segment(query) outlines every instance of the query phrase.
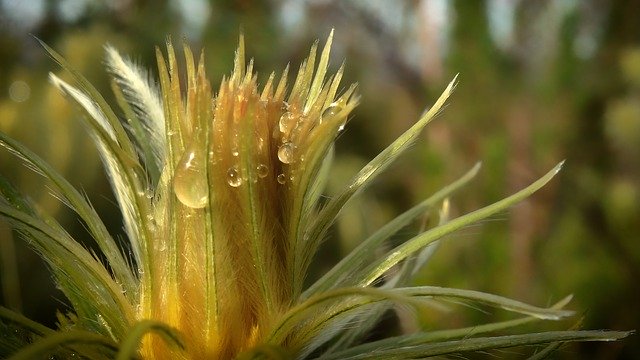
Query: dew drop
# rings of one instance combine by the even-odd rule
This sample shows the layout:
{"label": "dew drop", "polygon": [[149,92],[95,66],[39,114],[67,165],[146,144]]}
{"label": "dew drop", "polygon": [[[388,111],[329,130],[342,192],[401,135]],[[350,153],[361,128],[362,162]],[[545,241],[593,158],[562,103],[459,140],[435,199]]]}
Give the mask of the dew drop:
{"label": "dew drop", "polygon": [[338,103],[337,102],[333,102],[324,110],[321,116],[323,118],[331,117],[336,115],[337,114],[342,110],[342,106]]}
{"label": "dew drop", "polygon": [[238,150],[232,150],[232,156],[236,157],[240,155],[239,154]]}
{"label": "dew drop", "polygon": [[256,169],[258,176],[258,177],[263,178],[267,176],[268,174],[269,169],[268,168],[265,164],[259,164]]}
{"label": "dew drop", "polygon": [[208,197],[208,189],[206,177],[204,156],[200,156],[199,152],[195,150],[198,142],[194,142],[194,146],[186,151],[179,162],[175,171],[173,187],[174,192],[180,201],[185,205],[192,208],[201,208],[206,205]]}
{"label": "dew drop", "polygon": [[278,158],[282,163],[287,164],[291,163],[293,161],[293,157],[294,145],[290,142],[286,142],[279,147],[278,152]]}
{"label": "dew drop", "polygon": [[290,112],[285,112],[281,117],[279,121],[279,128],[281,132],[285,133],[289,131],[294,123],[295,118],[293,114]]}
{"label": "dew drop", "polygon": [[286,178],[285,174],[279,174],[277,177],[277,182],[281,184],[285,184],[286,180]]}
{"label": "dew drop", "polygon": [[230,167],[227,172],[227,182],[229,185],[233,187],[237,187],[241,185],[243,180],[242,179],[238,170],[237,167],[233,166],[235,167]]}

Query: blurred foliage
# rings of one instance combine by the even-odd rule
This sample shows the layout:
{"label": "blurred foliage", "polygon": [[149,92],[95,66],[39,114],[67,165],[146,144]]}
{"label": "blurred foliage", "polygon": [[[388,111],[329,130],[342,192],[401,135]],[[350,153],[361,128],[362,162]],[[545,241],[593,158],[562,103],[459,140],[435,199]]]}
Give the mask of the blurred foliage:
{"label": "blurred foliage", "polygon": [[[640,3],[632,0],[409,1],[195,0],[186,1],[76,0],[23,2],[0,0],[0,128],[42,155],[88,193],[100,213],[111,213],[113,233],[123,234],[95,153],[72,110],[47,82],[47,72],[59,70],[29,34],[46,41],[106,94],[108,87],[102,64],[103,44],[111,43],[144,65],[154,68],[154,47],[170,36],[203,48],[214,82],[230,71],[233,52],[241,28],[247,36],[247,52],[258,59],[262,78],[286,65],[297,66],[309,41],[326,36],[331,28],[336,28],[336,58],[346,58],[345,83],[359,82],[363,101],[347,128],[349,142],[339,140],[334,185],[339,184],[411,124],[457,72],[461,83],[443,116],[426,130],[426,141],[420,143],[373,188],[371,194],[345,211],[330,240],[337,250],[322,253],[317,265],[319,272],[368,233],[480,160],[485,164],[480,178],[452,201],[454,213],[464,213],[523,187],[562,158],[569,159],[560,179],[529,200],[481,226],[463,230],[446,242],[423,272],[421,282],[489,291],[539,303],[552,302],[569,293],[575,293],[574,308],[585,312],[584,328],[634,329],[640,324],[640,289],[633,280],[640,278],[640,90]],[[47,274],[34,255],[17,246],[24,313],[37,319],[61,304],[42,301],[52,296]],[[0,169],[50,212],[58,212],[78,233],[85,230],[49,192],[38,176],[21,166],[5,151],[0,154]],[[633,339],[617,344],[577,344],[560,350],[560,358],[640,358],[640,342]],[[482,313],[459,312],[424,314],[424,325],[465,324]],[[4,305],[20,306],[20,297],[5,292]],[[6,234],[2,239],[4,255],[10,251]]]}

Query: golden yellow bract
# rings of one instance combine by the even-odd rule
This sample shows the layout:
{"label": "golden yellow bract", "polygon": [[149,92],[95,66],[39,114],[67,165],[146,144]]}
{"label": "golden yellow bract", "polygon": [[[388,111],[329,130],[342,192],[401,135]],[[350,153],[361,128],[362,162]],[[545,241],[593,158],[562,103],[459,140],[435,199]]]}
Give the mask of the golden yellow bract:
{"label": "golden yellow bract", "polygon": [[[242,39],[237,52],[232,74],[222,82],[215,97],[205,73],[203,56],[196,65],[188,46],[184,48],[187,70],[186,83],[181,85],[172,45],[168,45],[168,69],[162,53],[158,52],[162,95],[165,100],[165,114],[168,118],[167,141],[169,163],[163,171],[159,195],[154,200],[154,207],[163,210],[155,216],[152,276],[147,285],[144,281],[139,318],[155,319],[174,327],[184,334],[187,350],[193,358],[212,357],[229,358],[256,345],[300,294],[302,280],[295,267],[294,245],[298,240],[288,236],[302,236],[303,228],[297,229],[304,206],[313,211],[314,204],[304,204],[298,200],[307,192],[335,137],[342,128],[357,101],[352,87],[336,98],[342,71],[324,81],[331,42],[330,36],[317,68],[315,65],[316,45],[301,67],[289,96],[285,98],[287,71],[282,75],[278,84],[274,85],[274,73],[269,77],[262,90],[258,90],[257,75],[252,72],[252,62],[245,64]],[[159,345],[162,339],[148,338],[143,348],[146,355],[155,358],[168,349]]]}

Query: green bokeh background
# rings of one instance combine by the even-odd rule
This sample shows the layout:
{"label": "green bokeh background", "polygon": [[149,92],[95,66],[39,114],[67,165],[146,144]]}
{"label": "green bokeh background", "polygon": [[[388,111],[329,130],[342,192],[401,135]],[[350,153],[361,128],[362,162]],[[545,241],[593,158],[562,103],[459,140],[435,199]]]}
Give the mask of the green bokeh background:
{"label": "green bokeh background", "polygon": [[[248,55],[253,56],[261,79],[291,63],[295,69],[315,39],[323,39],[335,28],[333,70],[346,58],[345,84],[358,81],[362,101],[337,144],[338,154],[331,188],[335,189],[411,124],[458,72],[461,81],[446,110],[427,130],[419,143],[357,202],[345,210],[320,256],[315,270],[321,272],[375,228],[464,172],[477,161],[484,162],[480,176],[466,189],[452,198],[452,215],[464,214],[522,188],[564,158],[567,166],[551,184],[525,202],[500,215],[450,236],[417,279],[423,283],[488,291],[545,306],[573,292],[572,308],[581,313],[583,328],[637,329],[640,321],[640,141],[640,2],[631,0],[407,1],[368,0],[208,1],[0,0],[0,130],[11,134],[51,162],[87,193],[114,233],[122,235],[119,216],[96,155],[73,110],[47,82],[47,73],[59,71],[33,37],[48,42],[107,95],[108,79],[103,68],[103,45],[109,43],[153,70],[155,46],[162,46],[168,36],[205,50],[209,74],[215,83],[230,71],[239,31],[245,32]],[[0,222],[2,305],[22,310],[29,317],[53,324],[56,310],[66,308],[42,263]],[[87,238],[79,221],[49,193],[44,182],[5,152],[0,152],[0,171],[57,217],[79,238]],[[558,358],[640,359],[640,343],[635,336],[616,344],[578,344],[561,348]],[[455,307],[452,312],[421,314],[422,326],[429,328],[466,324],[487,318],[487,314]],[[496,355],[508,358],[519,354],[499,351]],[[572,327],[578,318],[561,325]]]}

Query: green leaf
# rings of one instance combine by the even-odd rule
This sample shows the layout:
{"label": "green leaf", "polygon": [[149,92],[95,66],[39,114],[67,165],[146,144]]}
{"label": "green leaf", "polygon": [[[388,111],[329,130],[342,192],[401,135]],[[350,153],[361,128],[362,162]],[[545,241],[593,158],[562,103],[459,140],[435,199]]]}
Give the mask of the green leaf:
{"label": "green leaf", "polygon": [[614,341],[629,336],[632,332],[592,330],[590,331],[555,331],[503,336],[472,338],[435,343],[401,347],[396,345],[382,347],[376,342],[367,343],[344,351],[321,357],[322,360],[331,360],[336,359],[347,360],[382,359],[411,359],[442,355],[457,354],[465,352],[488,350],[519,346],[545,344],[553,342],[588,341]]}
{"label": "green leaf", "polygon": [[184,343],[179,334],[176,330],[169,327],[163,323],[151,320],[142,320],[135,324],[127,336],[120,345],[116,360],[127,360],[133,358],[137,353],[142,338],[149,333],[156,333],[162,337],[169,345],[177,347],[184,350]]}
{"label": "green leaf", "polygon": [[111,236],[95,210],[84,196],[76,189],[59,173],[41,158],[21,144],[0,131],[0,145],[18,157],[28,166],[44,176],[52,185],[54,192],[60,195],[65,203],[80,216],[108,262],[118,283],[121,284],[128,298],[132,300],[137,298],[138,294],[137,281],[129,265],[125,259],[120,249]]}
{"label": "green leaf", "polygon": [[364,275],[360,278],[359,285],[364,286],[368,285],[372,283],[392,267],[413,254],[419,251],[425,246],[430,244],[448,234],[470,224],[475,223],[505,209],[526,198],[538,190],[553,178],[561,169],[563,162],[561,162],[544,176],[524,189],[502,200],[463,216],[457,218],[445,224],[425,232],[417,236],[389,251],[383,259],[372,264],[362,273]]}
{"label": "green leaf", "polygon": [[100,262],[93,257],[88,251],[68,235],[56,221],[36,212],[31,204],[18,193],[7,181],[0,177],[0,215],[4,216],[11,225],[28,240],[28,245],[38,252],[49,265],[61,289],[69,299],[86,327],[102,333],[110,335],[115,338],[124,331],[127,326],[127,322],[133,319],[133,308],[123,294],[122,288],[112,279],[109,273]]}
{"label": "green leaf", "polygon": [[392,289],[370,288],[339,288],[315,295],[291,309],[283,315],[279,323],[267,339],[268,343],[279,343],[285,339],[291,344],[304,343],[321,332],[323,328],[332,329],[331,324],[353,318],[354,312],[363,310],[378,303],[388,301],[420,307],[425,305],[424,298],[430,298],[460,300],[480,303],[512,312],[524,314],[541,319],[549,319],[553,320],[572,315],[574,312],[555,308],[541,308],[500,296],[469,290],[428,286]]}
{"label": "green leaf", "polygon": [[[540,320],[539,318],[530,316],[511,320],[477,325],[455,329],[437,330],[426,332],[420,332],[413,334],[397,336],[386,338],[376,341],[378,348],[389,347],[397,347],[414,346],[430,342],[438,342],[460,338],[468,338],[482,334],[511,328]],[[569,296],[552,306],[553,309],[562,309],[571,300],[571,296]],[[358,354],[357,350],[351,354],[345,345],[340,353],[345,356],[349,356]],[[340,347],[333,345],[331,350],[324,353],[328,355],[337,351],[340,351]],[[338,338],[337,345],[344,343],[342,333]]]}
{"label": "green leaf", "polygon": [[146,216],[151,213],[149,200],[146,196],[148,184],[143,168],[137,159],[137,153],[124,149],[116,131],[109,122],[103,110],[95,106],[96,100],[91,98],[87,94],[63,81],[51,73],[50,80],[65,94],[71,97],[80,110],[85,114],[84,119],[90,134],[95,143],[105,168],[124,220],[125,229],[129,238],[136,261],[143,275],[150,278],[152,270],[151,265],[153,261],[150,251],[151,241],[149,231],[151,220]]}
{"label": "green leaf", "polygon": [[437,204],[465,185],[475,177],[481,167],[479,162],[474,167],[456,181],[438,191],[430,197],[405,212],[386,224],[359,245],[328,272],[319,279],[303,293],[302,298],[306,298],[326,290],[358,281],[360,279],[354,277],[357,272],[361,270],[362,266],[373,259],[375,253],[380,247],[382,243],[418,217]]}
{"label": "green leaf", "polygon": [[59,54],[40,40],[38,40],[48,53],[61,67],[72,75],[74,80],[79,84],[80,90],[72,86],[50,73],[50,79],[62,92],[72,97],[87,116],[85,120],[90,130],[90,134],[94,139],[108,174],[112,187],[121,209],[127,234],[131,243],[136,262],[141,269],[139,271],[148,281],[144,282],[150,285],[152,276],[151,265],[153,260],[150,253],[150,234],[148,233],[150,226],[147,216],[150,212],[148,199],[146,197],[147,184],[144,172],[137,158],[136,150],[119,120],[113,110],[95,87]]}
{"label": "green leaf", "polygon": [[389,146],[378,155],[361,170],[340,193],[333,197],[317,216],[315,222],[308,231],[309,239],[322,239],[341,210],[349,201],[354,196],[361,191],[369,184],[384,170],[404,152],[417,138],[422,130],[438,113],[452,92],[455,86],[457,77],[450,83],[433,106],[413,126],[399,137]]}
{"label": "green leaf", "polygon": [[7,323],[13,323],[35,335],[42,336],[48,335],[54,333],[55,331],[18,313],[4,307],[0,306],[0,321]]}
{"label": "green leaf", "polygon": [[95,105],[104,114],[107,124],[113,129],[115,139],[129,156],[135,156],[134,147],[127,136],[125,130],[115,114],[104,98],[100,93],[81,73],[76,70],[58,53],[41,40],[36,39],[47,52],[63,69],[71,74],[73,78],[79,85],[81,90],[93,101]]}
{"label": "green leaf", "polygon": [[[117,350],[117,345],[111,340],[105,336],[86,331],[72,330],[62,332],[58,332],[45,337],[34,343],[22,349],[11,357],[10,360],[26,360],[39,359],[55,353],[60,350],[66,348],[69,356],[74,353],[78,356],[83,357],[85,356],[91,359],[110,359]],[[100,352],[95,351],[95,347],[100,348]]]}

